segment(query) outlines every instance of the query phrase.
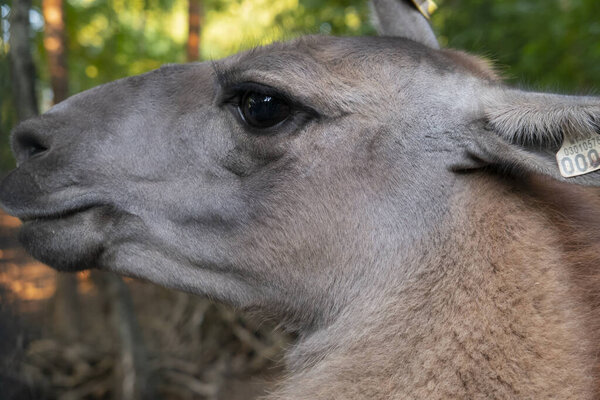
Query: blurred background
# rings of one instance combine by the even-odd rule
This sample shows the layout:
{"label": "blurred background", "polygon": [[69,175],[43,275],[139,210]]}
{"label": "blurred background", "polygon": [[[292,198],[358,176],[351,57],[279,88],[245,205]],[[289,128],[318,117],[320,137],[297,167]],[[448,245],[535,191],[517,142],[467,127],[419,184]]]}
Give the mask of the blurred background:
{"label": "blurred background", "polygon": [[[16,241],[19,221],[0,212],[0,399],[249,399],[264,392],[281,371],[280,354],[295,339],[270,324],[196,297],[99,272],[60,275],[25,255]],[[373,35],[366,0],[0,0],[0,177],[15,166],[8,145],[9,131],[19,120],[34,116],[71,95],[105,82],[155,69],[165,63],[179,63],[221,58],[247,48],[305,34],[344,35]],[[596,95],[600,86],[600,2],[596,0],[438,0],[439,8],[431,20],[442,46],[470,51],[490,59],[509,83],[530,89]]]}

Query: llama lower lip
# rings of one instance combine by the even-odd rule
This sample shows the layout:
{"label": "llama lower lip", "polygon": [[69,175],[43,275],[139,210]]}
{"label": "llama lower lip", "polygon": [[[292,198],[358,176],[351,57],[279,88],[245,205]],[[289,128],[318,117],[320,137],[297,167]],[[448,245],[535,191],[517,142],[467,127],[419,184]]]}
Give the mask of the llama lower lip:
{"label": "llama lower lip", "polygon": [[21,243],[29,253],[42,262],[56,269],[64,271],[75,271],[95,267],[97,256],[101,253],[105,236],[104,230],[106,226],[106,221],[103,217],[105,208],[100,206],[90,206],[83,208],[72,209],[61,213],[37,216],[30,219],[26,218],[19,232],[19,239]]}

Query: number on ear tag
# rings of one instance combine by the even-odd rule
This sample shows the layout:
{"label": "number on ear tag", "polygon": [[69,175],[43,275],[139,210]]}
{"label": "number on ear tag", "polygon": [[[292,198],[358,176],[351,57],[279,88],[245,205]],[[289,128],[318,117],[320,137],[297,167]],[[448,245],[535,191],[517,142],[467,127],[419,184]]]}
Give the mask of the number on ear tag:
{"label": "number on ear tag", "polygon": [[563,144],[556,155],[557,162],[562,176],[568,178],[583,175],[600,169],[600,135],[596,135],[590,138],[573,140],[565,137]]}

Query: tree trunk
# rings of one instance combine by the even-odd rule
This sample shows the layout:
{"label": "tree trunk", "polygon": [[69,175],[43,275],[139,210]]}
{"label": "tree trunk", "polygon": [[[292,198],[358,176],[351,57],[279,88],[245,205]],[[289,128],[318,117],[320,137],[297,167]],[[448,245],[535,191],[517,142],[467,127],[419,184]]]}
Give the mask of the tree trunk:
{"label": "tree trunk", "polygon": [[202,17],[202,5],[201,0],[189,0],[188,27],[187,54],[187,61],[189,62],[198,61],[200,52],[200,37]]}
{"label": "tree trunk", "polygon": [[131,297],[127,286],[119,276],[109,272],[93,271],[93,278],[101,293],[105,294],[107,298],[109,317],[109,322],[115,335],[118,353],[113,398],[117,400],[153,400],[159,398],[156,392],[156,382],[152,379],[148,365],[147,356],[141,331],[138,325]]}
{"label": "tree trunk", "polygon": [[66,342],[72,342],[76,340],[80,337],[81,326],[80,317],[80,302],[78,288],[77,275],[70,273],[58,273],[56,280],[56,291],[52,303],[52,321],[55,334]]}
{"label": "tree trunk", "polygon": [[47,54],[53,93],[53,100],[54,104],[58,103],[68,97],[68,75],[66,45],[66,37],[64,13],[63,0],[42,0],[42,9],[45,22],[44,33],[44,47]]}
{"label": "tree trunk", "polygon": [[10,18],[10,36],[9,40],[10,50],[9,55],[11,70],[13,99],[18,119],[23,120],[36,116],[38,113],[38,108],[35,87],[35,68],[31,54],[30,39],[29,11],[31,7],[31,0],[13,0]]}

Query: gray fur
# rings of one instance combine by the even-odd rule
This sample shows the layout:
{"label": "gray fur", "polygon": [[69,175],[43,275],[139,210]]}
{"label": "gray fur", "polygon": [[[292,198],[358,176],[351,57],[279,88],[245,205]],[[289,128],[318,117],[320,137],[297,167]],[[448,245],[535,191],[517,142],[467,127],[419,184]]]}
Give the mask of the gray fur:
{"label": "gray fur", "polygon": [[489,94],[484,106],[486,111],[486,116],[494,130],[510,142],[527,143],[539,143],[549,141],[556,145],[561,145],[564,134],[574,139],[588,137],[597,134],[600,128],[598,117],[600,113],[600,101],[594,97],[581,97],[557,95],[552,95],[544,93],[528,93],[502,88]]}
{"label": "gray fur", "polygon": [[[0,202],[8,212],[23,219],[22,243],[35,257],[58,269],[102,268],[204,296],[276,318],[301,336],[286,358],[290,373],[270,399],[595,398],[595,331],[589,321],[594,314],[574,287],[559,228],[543,205],[523,188],[535,171],[562,181],[549,157],[561,127],[586,126],[599,115],[593,99],[548,96],[507,89],[473,57],[400,38],[341,38],[310,36],[287,43],[274,44],[211,63],[171,65],[143,75],[119,80],[73,96],[38,118],[24,122],[13,133],[13,149],[19,165],[0,185]],[[299,104],[291,120],[267,134],[253,130],[240,121],[232,88],[245,81],[270,86]],[[600,186],[598,171],[568,182]],[[576,260],[578,267],[591,257]],[[590,214],[587,225],[596,226]]]}
{"label": "gray fur", "polygon": [[439,48],[439,44],[427,20],[416,8],[409,0],[373,0],[371,3],[372,17],[373,23],[380,35],[402,37],[414,40],[432,48]]}

